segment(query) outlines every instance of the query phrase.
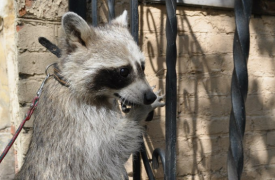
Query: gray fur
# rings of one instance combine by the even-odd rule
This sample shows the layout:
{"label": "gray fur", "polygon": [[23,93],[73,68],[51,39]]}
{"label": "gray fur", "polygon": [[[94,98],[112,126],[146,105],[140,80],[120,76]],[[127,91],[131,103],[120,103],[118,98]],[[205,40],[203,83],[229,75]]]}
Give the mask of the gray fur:
{"label": "gray fur", "polygon": [[[63,16],[62,23],[65,32],[62,51],[63,53],[59,66],[63,75],[70,85],[69,88],[61,85],[54,79],[49,79],[45,86],[36,111],[34,123],[34,130],[29,149],[22,167],[14,179],[27,180],[112,180],[122,179],[124,171],[124,164],[131,154],[139,150],[140,146],[140,138],[142,135],[142,128],[138,121],[145,119],[148,113],[157,107],[165,105],[160,102],[163,96],[159,96],[156,92],[157,98],[151,105],[143,105],[144,92],[152,91],[144,76],[134,81],[129,85],[120,89],[112,89],[105,87],[93,91],[87,87],[87,83],[92,81],[98,69],[114,67],[120,67],[126,64],[131,64],[133,68],[133,74],[140,73],[140,67],[135,67],[144,64],[144,58],[138,47],[129,33],[127,29],[127,12],[122,15],[109,24],[104,27],[97,28],[89,27],[83,19],[74,13],[67,13]],[[116,101],[121,99],[134,103],[129,113],[123,115],[117,105]],[[115,93],[120,95],[120,97],[114,96]]]}

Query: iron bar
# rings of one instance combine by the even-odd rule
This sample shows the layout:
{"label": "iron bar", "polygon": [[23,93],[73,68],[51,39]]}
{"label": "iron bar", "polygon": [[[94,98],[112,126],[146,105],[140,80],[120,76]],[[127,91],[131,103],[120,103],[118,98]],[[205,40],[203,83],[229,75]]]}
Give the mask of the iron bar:
{"label": "iron bar", "polygon": [[176,68],[177,50],[176,45],[177,29],[176,6],[176,0],[166,0],[167,17],[166,26],[166,35],[167,41],[166,60],[167,67],[166,80],[166,141],[165,168],[166,180],[176,180],[176,119],[177,97],[177,78],[176,71],[175,66]]}
{"label": "iron bar", "polygon": [[[218,7],[227,8],[233,8],[234,6],[234,0],[176,0],[177,4],[180,5],[187,5],[204,6]],[[164,0],[142,0],[146,3],[163,3],[166,1]]]}
{"label": "iron bar", "polygon": [[76,13],[84,19],[86,20],[86,0],[69,0],[69,11],[75,12]]}
{"label": "iron bar", "polygon": [[92,4],[91,2],[92,8],[92,24],[95,28],[96,27],[98,23],[97,20],[97,0],[92,0]]}
{"label": "iron bar", "polygon": [[115,14],[115,0],[108,0],[108,5],[109,19],[109,23],[113,18],[114,20]]}
{"label": "iron bar", "polygon": [[144,166],[149,179],[150,180],[155,180],[152,170],[150,166],[150,164],[146,153],[146,149],[143,141],[141,148],[141,154],[143,161]]}
{"label": "iron bar", "polygon": [[[130,3],[130,15],[131,13],[130,19],[131,33],[133,37],[137,44],[138,44],[138,25],[139,27],[138,18],[138,5],[137,0],[131,0]],[[141,166],[140,159],[141,161],[140,152],[137,152],[133,154],[133,158],[132,162],[133,166],[133,180],[140,180],[141,178]],[[142,138],[141,136],[140,138]]]}
{"label": "iron bar", "polygon": [[138,44],[138,30],[139,22],[138,5],[138,1],[136,0],[131,0],[130,3],[130,8],[131,10],[130,15],[131,13],[130,19],[131,17],[130,23],[130,27],[131,33],[134,38],[134,39]]}
{"label": "iron bar", "polygon": [[252,4],[252,0],[235,0],[235,6],[234,10],[235,14],[235,21],[236,27],[234,37],[233,54],[234,64],[234,68],[232,77],[231,88],[231,94],[232,108],[230,117],[229,130],[229,134],[230,142],[229,140],[228,162],[228,179],[233,180],[240,179],[242,174],[243,166],[243,141],[245,129],[246,117],[245,106],[245,102],[247,97],[248,85],[248,79],[247,64],[249,53],[250,40],[249,29],[249,19],[251,14]]}
{"label": "iron bar", "polygon": [[141,162],[140,152],[137,152],[133,154],[133,162],[132,160],[133,164],[133,180],[140,180],[141,178],[141,165],[140,160]]}

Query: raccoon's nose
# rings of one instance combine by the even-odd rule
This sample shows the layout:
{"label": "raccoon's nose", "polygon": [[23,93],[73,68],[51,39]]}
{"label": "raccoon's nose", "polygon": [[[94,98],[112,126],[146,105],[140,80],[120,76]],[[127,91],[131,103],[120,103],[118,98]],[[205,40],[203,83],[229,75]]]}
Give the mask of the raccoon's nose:
{"label": "raccoon's nose", "polygon": [[147,91],[144,95],[144,104],[147,105],[151,104],[156,100],[157,96],[155,95],[156,94],[151,91]]}

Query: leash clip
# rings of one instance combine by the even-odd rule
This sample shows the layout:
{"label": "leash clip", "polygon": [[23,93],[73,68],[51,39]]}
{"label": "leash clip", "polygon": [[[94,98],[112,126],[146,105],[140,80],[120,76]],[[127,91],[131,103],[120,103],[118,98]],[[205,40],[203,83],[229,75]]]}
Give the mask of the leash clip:
{"label": "leash clip", "polygon": [[48,70],[49,68],[55,64],[56,63],[51,63],[53,64],[48,65],[46,68],[45,72],[46,76],[41,85],[39,89],[36,94],[38,98],[40,97],[44,86],[48,78],[52,76],[53,75],[49,73]]}

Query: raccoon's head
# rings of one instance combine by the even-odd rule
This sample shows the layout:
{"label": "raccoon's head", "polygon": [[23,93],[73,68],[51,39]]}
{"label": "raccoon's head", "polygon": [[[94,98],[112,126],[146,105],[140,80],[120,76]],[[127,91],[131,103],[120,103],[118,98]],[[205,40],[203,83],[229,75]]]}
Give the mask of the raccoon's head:
{"label": "raccoon's head", "polygon": [[103,100],[106,99],[115,98],[119,99],[126,104],[150,104],[154,102],[156,98],[156,96],[147,82],[144,74],[145,62],[144,56],[130,34],[127,28],[127,11],[106,25],[101,27],[90,27],[81,17],[74,13],[70,12],[65,14],[62,19],[62,24],[65,34],[63,45],[60,67],[63,75],[67,80],[70,85],[71,91],[76,95],[82,98],[94,100],[99,99]]}

